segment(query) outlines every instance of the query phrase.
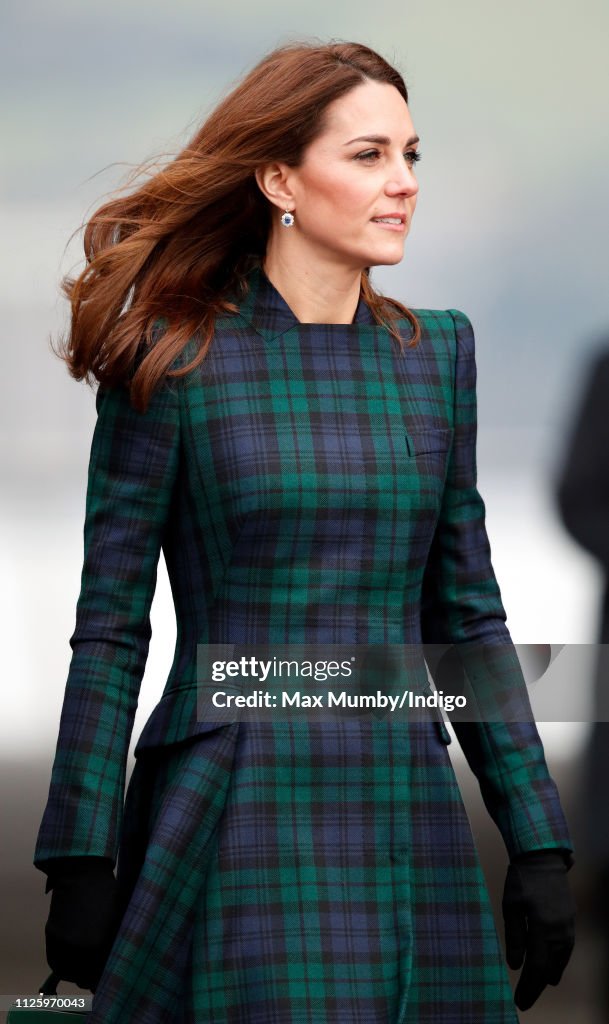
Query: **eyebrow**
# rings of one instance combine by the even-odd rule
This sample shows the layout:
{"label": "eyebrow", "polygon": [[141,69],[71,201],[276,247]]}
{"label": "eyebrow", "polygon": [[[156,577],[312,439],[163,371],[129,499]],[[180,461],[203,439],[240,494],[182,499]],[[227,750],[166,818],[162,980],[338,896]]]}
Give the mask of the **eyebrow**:
{"label": "eyebrow", "polygon": [[[390,145],[391,141],[389,137],[380,135],[370,135],[357,137],[344,144],[345,145],[349,145],[354,142],[361,142],[363,141],[373,143],[380,145]],[[406,141],[406,146],[414,145],[420,141],[419,137],[416,134]]]}

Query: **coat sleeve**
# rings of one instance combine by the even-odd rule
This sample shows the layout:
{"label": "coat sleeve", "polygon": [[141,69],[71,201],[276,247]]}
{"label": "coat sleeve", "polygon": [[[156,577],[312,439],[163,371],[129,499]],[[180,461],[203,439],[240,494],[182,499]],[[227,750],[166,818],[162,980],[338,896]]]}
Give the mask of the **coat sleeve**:
{"label": "coat sleeve", "polygon": [[[503,693],[511,691],[519,708],[518,721],[505,717],[453,722],[453,727],[471,769],[476,775],[487,810],[499,828],[510,856],[538,848],[573,849],[557,791],[547,767],[542,744],[534,721],[518,657],[506,625],[506,615],[491,561],[490,546],[485,525],[485,506],[477,488],[476,443],[477,425],[475,345],[473,328],[465,313],[450,309],[456,332],[456,351],[454,389],[454,435],[441,510],[424,575],[422,594],[422,636],[424,645],[454,645],[453,650],[474,650],[476,666],[492,664]],[[428,659],[435,685],[437,667]]]}
{"label": "coat sleeve", "polygon": [[93,855],[116,859],[121,822],[128,748],[151,635],[149,612],[156,585],[157,566],[179,466],[181,379],[165,378],[153,393],[146,412],[138,413],[131,405],[127,387],[98,388],[96,399],[97,417],[90,454],[84,532],[84,558],[75,627],[70,643],[72,651],[48,796],[36,844],[34,863],[38,866],[50,857]]}

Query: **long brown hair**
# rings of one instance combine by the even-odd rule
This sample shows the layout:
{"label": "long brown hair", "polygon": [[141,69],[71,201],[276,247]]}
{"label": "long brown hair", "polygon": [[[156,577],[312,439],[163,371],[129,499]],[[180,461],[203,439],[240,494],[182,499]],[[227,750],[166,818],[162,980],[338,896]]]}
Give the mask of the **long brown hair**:
{"label": "long brown hair", "polygon": [[[93,214],[84,228],[85,269],[75,278],[65,277],[61,285],[71,304],[71,324],[58,353],[75,379],[112,385],[130,380],[131,401],[136,409],[145,410],[155,387],[193,335],[201,342],[194,358],[180,369],[171,370],[169,376],[181,376],[202,361],[212,341],[216,315],[239,310],[226,296],[231,293],[244,295],[244,272],[253,255],[263,257],[271,225],[271,205],[255,182],[255,168],[277,160],[298,167],[309,144],[323,131],[325,107],[368,79],[393,85],[408,103],[407,88],[400,74],[371,48],[353,42],[318,44],[298,42],[285,45],[270,53],[221,101],[187,145],[165,167],[143,165],[135,172],[148,178],[129,194],[112,197]],[[415,315],[398,301],[382,296],[373,289],[367,267],[362,273],[361,294],[379,324],[387,327],[403,348],[397,320],[406,316],[414,330],[409,345],[417,344],[421,330]],[[164,333],[152,343],[154,326],[163,317]]]}

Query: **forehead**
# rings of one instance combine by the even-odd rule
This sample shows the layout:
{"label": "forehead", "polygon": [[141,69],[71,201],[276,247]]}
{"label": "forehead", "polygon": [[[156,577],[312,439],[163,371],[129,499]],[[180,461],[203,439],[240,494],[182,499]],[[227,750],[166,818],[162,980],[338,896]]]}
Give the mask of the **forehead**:
{"label": "forehead", "polygon": [[390,84],[368,81],[357,86],[346,94],[328,105],[325,114],[325,129],[318,138],[331,137],[346,134],[345,142],[354,135],[368,134],[387,135],[393,138],[397,133],[405,138],[413,134],[413,126],[407,104],[396,88]]}

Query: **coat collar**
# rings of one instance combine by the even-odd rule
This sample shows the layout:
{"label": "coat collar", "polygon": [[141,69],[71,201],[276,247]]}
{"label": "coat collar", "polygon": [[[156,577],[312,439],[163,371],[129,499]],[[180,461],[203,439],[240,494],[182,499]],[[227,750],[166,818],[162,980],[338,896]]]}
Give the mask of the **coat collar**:
{"label": "coat collar", "polygon": [[337,325],[304,324],[299,321],[283,297],[267,277],[260,263],[256,263],[245,276],[249,292],[243,297],[234,299],[239,307],[240,314],[265,340],[270,341],[293,328],[308,329],[323,328],[324,330],[351,331],[363,325],[372,325],[377,324],[370,309],[360,295],[354,318],[351,324]]}

